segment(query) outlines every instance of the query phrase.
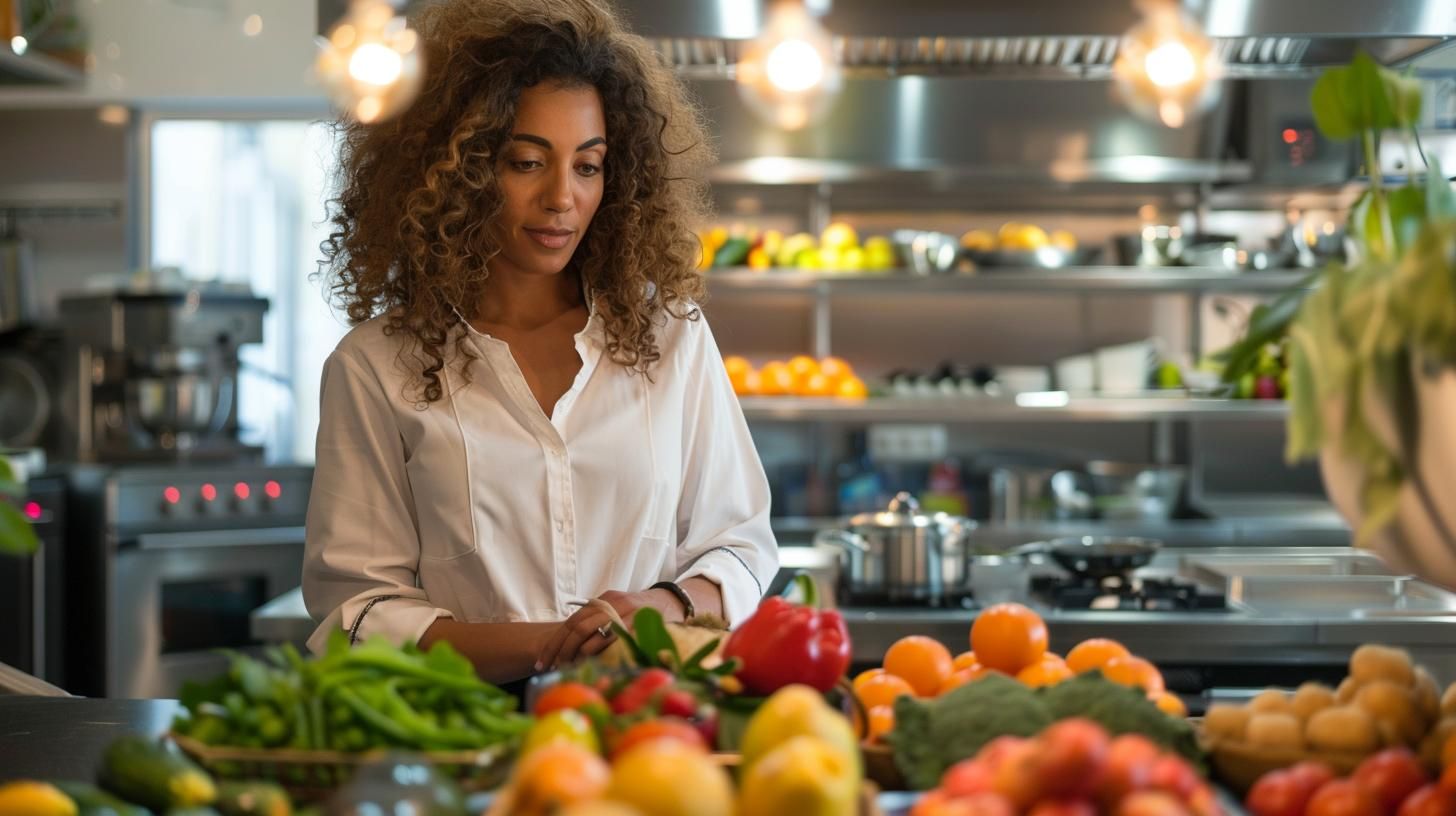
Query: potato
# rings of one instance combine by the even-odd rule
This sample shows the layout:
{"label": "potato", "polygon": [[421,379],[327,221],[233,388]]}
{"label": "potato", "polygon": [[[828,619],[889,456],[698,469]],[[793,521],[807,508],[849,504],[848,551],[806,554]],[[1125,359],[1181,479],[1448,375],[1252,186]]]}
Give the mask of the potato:
{"label": "potato", "polygon": [[1346,678],[1341,682],[1336,691],[1337,702],[1341,704],[1348,704],[1353,702],[1358,692],[1361,685],[1353,676]]}
{"label": "potato", "polygon": [[1441,699],[1440,708],[1441,717],[1451,716],[1456,715],[1456,682],[1453,682],[1446,690]]}
{"label": "potato", "polygon": [[1421,743],[1419,754],[1422,761],[1429,769],[1439,769],[1441,765],[1442,753],[1446,742],[1456,731],[1456,716],[1441,719],[1432,727]]}
{"label": "potato", "polygon": [[1417,666],[1415,670],[1415,683],[1414,688],[1418,712],[1427,724],[1435,722],[1440,716],[1440,689],[1433,675],[1423,666]]}
{"label": "potato", "polygon": [[1350,675],[1362,684],[1376,680],[1389,680],[1401,686],[1408,687],[1414,683],[1414,669],[1410,655],[1405,650],[1370,644],[1366,644],[1356,649],[1350,660]]}
{"label": "potato", "polygon": [[1260,747],[1302,750],[1305,744],[1302,725],[1297,717],[1289,713],[1266,713],[1255,713],[1249,720],[1246,736],[1246,743]]}
{"label": "potato", "polygon": [[1340,751],[1364,754],[1372,752],[1382,745],[1381,737],[1374,720],[1366,711],[1356,705],[1342,705],[1318,711],[1305,726],[1305,738],[1311,746],[1320,750]]}
{"label": "potato", "polygon": [[1249,701],[1247,708],[1254,714],[1272,713],[1283,714],[1293,714],[1289,698],[1283,691],[1271,688],[1260,693]]}
{"label": "potato", "polygon": [[1425,730],[1425,725],[1417,709],[1417,702],[1411,689],[1385,680],[1377,680],[1362,686],[1354,703],[1373,717],[1387,745],[1393,746],[1402,744],[1411,745],[1418,743]]}
{"label": "potato", "polygon": [[1336,705],[1336,696],[1335,691],[1320,683],[1308,682],[1298,688],[1291,699],[1290,706],[1292,711],[1302,722],[1307,722],[1312,715],[1318,711]]}
{"label": "potato", "polygon": [[1215,739],[1235,741],[1245,741],[1247,726],[1253,714],[1248,708],[1227,704],[1214,704],[1207,710],[1203,722],[1203,728],[1206,734]]}

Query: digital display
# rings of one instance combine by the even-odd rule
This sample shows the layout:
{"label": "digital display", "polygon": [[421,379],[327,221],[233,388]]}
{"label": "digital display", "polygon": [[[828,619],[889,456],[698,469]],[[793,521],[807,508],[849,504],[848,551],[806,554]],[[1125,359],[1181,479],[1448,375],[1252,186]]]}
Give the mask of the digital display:
{"label": "digital display", "polygon": [[1294,124],[1287,124],[1279,130],[1279,144],[1289,167],[1300,167],[1318,159],[1318,133],[1312,124],[1305,122]]}

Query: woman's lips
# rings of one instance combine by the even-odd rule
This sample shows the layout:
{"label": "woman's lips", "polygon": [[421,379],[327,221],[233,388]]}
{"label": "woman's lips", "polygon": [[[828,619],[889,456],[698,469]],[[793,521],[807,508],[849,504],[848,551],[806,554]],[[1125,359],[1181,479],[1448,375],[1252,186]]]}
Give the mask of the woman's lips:
{"label": "woman's lips", "polygon": [[539,244],[549,249],[560,249],[566,247],[570,241],[573,233],[569,231],[541,230],[527,228],[525,231]]}

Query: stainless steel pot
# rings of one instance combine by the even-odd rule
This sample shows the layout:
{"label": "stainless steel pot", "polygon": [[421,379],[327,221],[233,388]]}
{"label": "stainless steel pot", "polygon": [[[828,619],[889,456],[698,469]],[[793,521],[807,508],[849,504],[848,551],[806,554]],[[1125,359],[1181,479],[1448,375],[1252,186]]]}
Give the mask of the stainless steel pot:
{"label": "stainless steel pot", "polygon": [[850,519],[848,529],[823,530],[816,535],[815,544],[830,544],[840,548],[841,582],[851,595],[882,597],[892,600],[921,600],[936,604],[949,595],[967,590],[967,537],[975,525],[970,520],[941,513],[925,514],[919,512],[918,503],[910,494],[902,492],[891,501],[885,511],[857,515]]}
{"label": "stainless steel pot", "polygon": [[0,223],[0,333],[21,327],[34,321],[34,257],[31,245],[13,234],[6,234],[6,226]]}

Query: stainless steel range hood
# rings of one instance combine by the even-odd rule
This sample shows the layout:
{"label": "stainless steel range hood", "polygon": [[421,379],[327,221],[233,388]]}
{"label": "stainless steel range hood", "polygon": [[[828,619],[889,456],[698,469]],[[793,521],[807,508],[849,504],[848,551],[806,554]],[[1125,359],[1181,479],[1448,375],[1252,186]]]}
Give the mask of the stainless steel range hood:
{"label": "stainless steel range hood", "polygon": [[[1125,32],[1139,20],[1130,0],[817,0],[828,8],[821,21],[834,35],[838,56],[853,77],[916,74],[1107,78]],[[1345,62],[1361,47],[1386,64],[1401,64],[1444,44],[1456,34],[1456,3],[1446,0],[1185,0],[1182,4],[1215,40],[1233,78],[1279,77]],[[771,0],[617,0],[636,31],[652,39],[667,60],[696,76],[730,76],[743,45],[759,33]]]}

